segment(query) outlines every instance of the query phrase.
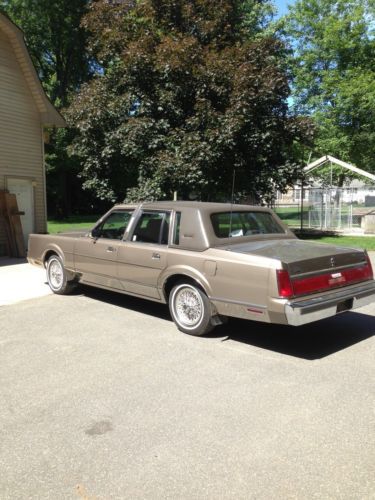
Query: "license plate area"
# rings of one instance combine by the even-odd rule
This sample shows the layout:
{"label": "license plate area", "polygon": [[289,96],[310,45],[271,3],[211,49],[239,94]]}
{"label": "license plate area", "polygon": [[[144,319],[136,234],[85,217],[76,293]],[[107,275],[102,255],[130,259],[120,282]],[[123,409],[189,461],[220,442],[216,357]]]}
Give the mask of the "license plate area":
{"label": "license plate area", "polygon": [[348,299],[338,303],[336,312],[338,313],[346,311],[351,310],[353,306],[353,298],[349,298],[351,299]]}

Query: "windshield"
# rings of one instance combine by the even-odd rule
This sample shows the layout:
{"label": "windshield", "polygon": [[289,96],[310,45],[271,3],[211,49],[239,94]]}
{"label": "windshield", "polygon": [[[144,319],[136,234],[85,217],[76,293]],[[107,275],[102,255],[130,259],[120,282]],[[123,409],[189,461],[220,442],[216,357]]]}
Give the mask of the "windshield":
{"label": "windshield", "polygon": [[284,234],[285,232],[284,228],[280,226],[269,212],[248,211],[244,212],[232,212],[216,213],[211,215],[211,220],[215,235],[219,238],[238,237],[259,234]]}

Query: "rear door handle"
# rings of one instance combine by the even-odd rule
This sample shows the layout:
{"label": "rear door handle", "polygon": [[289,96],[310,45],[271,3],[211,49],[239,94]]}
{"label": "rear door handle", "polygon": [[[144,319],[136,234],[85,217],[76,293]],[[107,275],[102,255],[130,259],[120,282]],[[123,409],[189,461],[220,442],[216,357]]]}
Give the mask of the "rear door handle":
{"label": "rear door handle", "polygon": [[158,253],[153,253],[152,255],[152,259],[155,260],[160,260],[160,254]]}
{"label": "rear door handle", "polygon": [[112,253],[116,251],[116,249],[114,247],[110,246],[108,246],[106,251],[110,253]]}

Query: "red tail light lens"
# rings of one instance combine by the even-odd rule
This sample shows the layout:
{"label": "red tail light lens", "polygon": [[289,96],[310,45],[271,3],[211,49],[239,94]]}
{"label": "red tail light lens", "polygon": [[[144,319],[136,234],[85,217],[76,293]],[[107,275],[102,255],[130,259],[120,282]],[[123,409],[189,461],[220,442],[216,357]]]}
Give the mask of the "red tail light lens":
{"label": "red tail light lens", "polygon": [[352,284],[368,280],[373,278],[371,264],[367,263],[366,264],[355,268],[348,269],[335,273],[328,273],[317,276],[293,280],[293,287],[296,295],[301,295],[329,289]]}
{"label": "red tail light lens", "polygon": [[276,270],[277,276],[278,287],[279,295],[280,297],[287,298],[291,297],[295,294],[293,292],[293,288],[288,271],[283,269],[281,270]]}
{"label": "red tail light lens", "polygon": [[320,291],[323,291],[373,279],[373,270],[368,255],[366,255],[366,263],[357,267],[341,270],[340,272],[326,273],[319,275],[302,278],[295,278],[291,279],[287,270],[276,270],[279,296],[283,298],[290,298],[294,296],[299,296],[306,295]]}

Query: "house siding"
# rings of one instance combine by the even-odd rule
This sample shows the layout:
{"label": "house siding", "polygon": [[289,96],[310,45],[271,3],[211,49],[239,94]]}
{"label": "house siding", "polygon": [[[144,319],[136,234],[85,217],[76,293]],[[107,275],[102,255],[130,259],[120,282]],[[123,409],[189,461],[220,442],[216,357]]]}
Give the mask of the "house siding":
{"label": "house siding", "polygon": [[[7,177],[17,177],[30,179],[34,186],[34,223],[36,232],[46,232],[46,223],[43,152],[42,131],[41,118],[33,97],[25,80],[21,67],[16,59],[13,47],[7,35],[0,30],[0,189],[7,189]],[[4,255],[6,247],[4,228],[0,226],[0,255]]]}

